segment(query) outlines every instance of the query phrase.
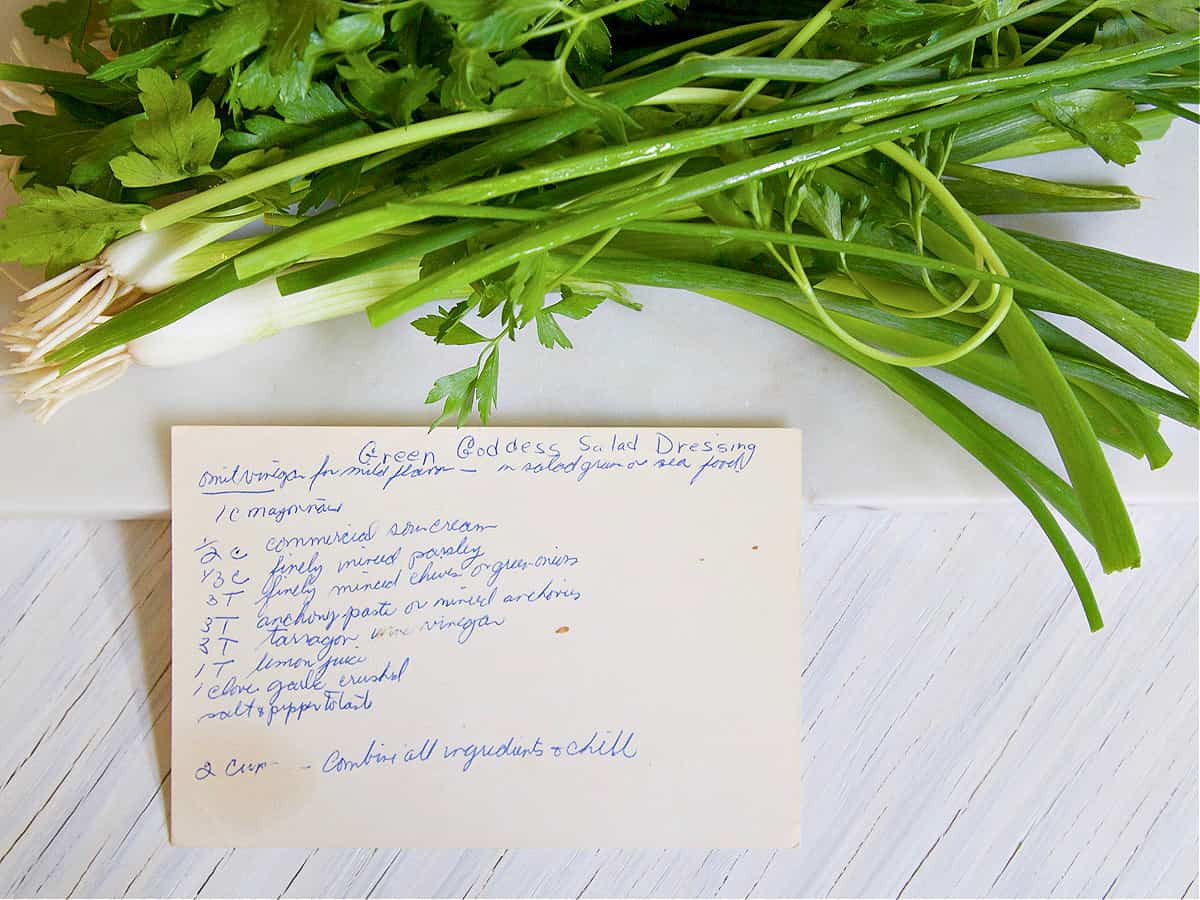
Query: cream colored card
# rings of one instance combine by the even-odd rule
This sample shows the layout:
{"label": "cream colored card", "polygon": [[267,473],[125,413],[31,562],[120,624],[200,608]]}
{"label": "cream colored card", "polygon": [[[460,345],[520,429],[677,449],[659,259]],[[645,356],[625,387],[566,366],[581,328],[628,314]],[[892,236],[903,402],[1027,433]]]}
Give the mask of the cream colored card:
{"label": "cream colored card", "polygon": [[797,844],[800,815],[800,434],[787,429],[446,428],[175,427],[172,432],[173,588],[172,842],[187,846],[428,846],[782,847]]}

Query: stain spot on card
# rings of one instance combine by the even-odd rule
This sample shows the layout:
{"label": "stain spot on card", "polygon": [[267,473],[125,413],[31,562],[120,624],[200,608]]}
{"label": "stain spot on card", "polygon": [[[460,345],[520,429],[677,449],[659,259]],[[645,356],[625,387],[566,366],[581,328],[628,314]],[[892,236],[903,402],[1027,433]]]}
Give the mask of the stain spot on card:
{"label": "stain spot on card", "polygon": [[557,634],[564,634],[569,632],[569,627],[564,625],[557,628],[554,633]]}

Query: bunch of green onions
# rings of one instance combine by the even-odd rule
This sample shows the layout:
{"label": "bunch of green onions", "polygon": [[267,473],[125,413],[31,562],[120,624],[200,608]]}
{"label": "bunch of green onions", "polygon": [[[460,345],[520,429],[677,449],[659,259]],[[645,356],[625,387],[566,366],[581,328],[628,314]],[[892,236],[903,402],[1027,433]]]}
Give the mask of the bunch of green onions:
{"label": "bunch of green onions", "polygon": [[[1139,545],[1100,442],[1163,466],[1171,455],[1157,428],[1160,415],[1200,426],[1198,365],[1180,345],[1196,318],[1196,275],[1000,228],[981,218],[980,210],[1110,209],[1137,204],[1125,191],[1068,185],[990,171],[981,162],[1080,145],[1080,137],[1029,113],[1056,100],[1117,88],[1161,98],[1125,123],[1146,140],[1188,108],[1163,97],[1191,98],[1200,34],[1172,33],[1038,59],[1093,12],[1087,7],[1050,25],[1041,42],[1000,53],[1003,34],[1061,5],[1041,0],[875,62],[820,58],[804,52],[845,4],[834,0],[804,19],[741,25],[655,48],[611,70],[585,93],[554,106],[454,111],[321,146],[147,207],[135,231],[23,295],[17,320],[4,331],[19,399],[36,402],[44,420],[72,398],[110,383],[131,364],[166,365],[195,360],[300,324],[363,311],[376,327],[442,301],[459,300],[416,323],[441,343],[479,345],[476,364],[438,381],[429,397],[461,424],[476,407],[485,422],[494,403],[500,344],[533,323],[543,345],[570,347],[556,317],[583,318],[605,299],[631,305],[623,284],[681,288],[716,298],[794,331],[874,376],[979,460],[1029,508],[1067,567],[1093,630],[1102,623],[1092,590],[1058,516],[1092,544],[1106,572],[1140,564]],[[1040,412],[1055,440],[1065,478],[917,370],[936,367]],[[263,199],[271,190],[299,200],[322,174],[349,170],[368,185],[316,214],[296,216]],[[1161,377],[1161,384],[1139,378],[1051,323],[1042,312],[1071,315],[1123,345]],[[687,127],[623,137],[596,131],[596,121],[640,109],[677,113]],[[540,24],[537,36],[567,35],[558,58],[570,57],[573,37],[626,2],[584,17]],[[952,69],[961,52],[990,39],[995,65]],[[0,67],[0,79],[36,81],[23,67]],[[491,337],[467,322],[491,321]]]}

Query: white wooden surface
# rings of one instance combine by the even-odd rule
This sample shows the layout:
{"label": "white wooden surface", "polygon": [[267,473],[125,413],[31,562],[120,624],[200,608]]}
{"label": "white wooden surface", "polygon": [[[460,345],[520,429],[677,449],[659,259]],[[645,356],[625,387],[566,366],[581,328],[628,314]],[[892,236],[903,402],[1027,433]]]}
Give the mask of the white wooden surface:
{"label": "white wooden surface", "polygon": [[1134,510],[1147,559],[1144,569],[1100,582],[1108,628],[1090,637],[1068,583],[1037,529],[1018,510],[889,512],[852,509],[806,511],[804,678],[805,705],[803,847],[787,852],[557,851],[262,850],[184,851],[168,846],[169,540],[166,522],[0,521],[0,895],[108,896],[642,896],[1197,896],[1197,509],[1192,504]]}

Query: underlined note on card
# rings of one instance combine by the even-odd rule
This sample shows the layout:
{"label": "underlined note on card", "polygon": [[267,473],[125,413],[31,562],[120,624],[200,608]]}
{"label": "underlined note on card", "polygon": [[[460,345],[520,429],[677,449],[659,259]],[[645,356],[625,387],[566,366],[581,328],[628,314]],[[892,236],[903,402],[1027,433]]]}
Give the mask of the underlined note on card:
{"label": "underlined note on card", "polygon": [[800,434],[789,429],[645,428],[491,428],[177,427],[172,430],[173,605],[172,842],[184,846],[787,847],[798,843],[800,814]]}

